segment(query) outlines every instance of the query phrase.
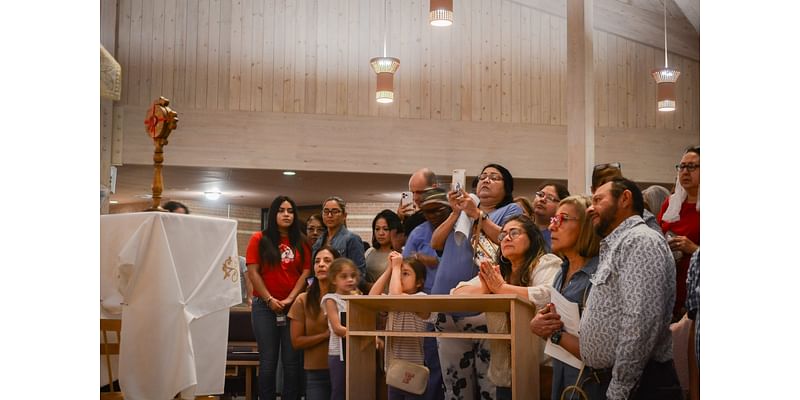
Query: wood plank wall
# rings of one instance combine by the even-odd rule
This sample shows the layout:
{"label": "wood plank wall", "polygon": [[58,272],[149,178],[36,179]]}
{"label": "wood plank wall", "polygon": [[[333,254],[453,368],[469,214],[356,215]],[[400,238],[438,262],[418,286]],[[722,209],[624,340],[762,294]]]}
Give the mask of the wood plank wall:
{"label": "wood plank wall", "polygon": [[[159,95],[167,96],[177,110],[241,111],[377,117],[428,120],[473,121],[559,126],[566,125],[566,20],[509,0],[455,0],[456,20],[451,28],[432,28],[427,23],[427,0],[389,1],[388,54],[402,59],[395,81],[395,103],[380,106],[374,101],[375,77],[368,64],[369,58],[382,54],[384,2],[370,0],[120,0],[116,56],[123,67],[123,97],[119,105],[146,106]],[[663,65],[663,51],[631,40],[595,30],[596,117],[599,128],[646,128],[688,131],[699,135],[699,62],[670,53],[670,63],[683,71],[677,86],[679,107],[674,113],[658,113],[655,108],[655,85],[649,74],[650,69]]]}

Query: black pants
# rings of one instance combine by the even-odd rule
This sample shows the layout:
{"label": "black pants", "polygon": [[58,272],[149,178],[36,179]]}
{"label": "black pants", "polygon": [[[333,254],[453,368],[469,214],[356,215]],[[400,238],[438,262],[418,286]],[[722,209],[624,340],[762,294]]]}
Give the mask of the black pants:
{"label": "black pants", "polygon": [[[646,365],[641,376],[631,392],[629,399],[634,400],[683,400],[683,393],[672,360],[661,362],[650,360]],[[595,376],[599,377],[600,392],[603,396],[602,399],[605,399],[605,394],[610,383],[611,377],[611,368],[600,370],[594,370]]]}
{"label": "black pants", "polygon": [[646,366],[637,384],[632,391],[631,395],[631,399],[638,400],[679,400],[683,398],[682,388],[681,388],[674,365],[673,360],[669,360],[665,362],[658,362],[650,360]]}

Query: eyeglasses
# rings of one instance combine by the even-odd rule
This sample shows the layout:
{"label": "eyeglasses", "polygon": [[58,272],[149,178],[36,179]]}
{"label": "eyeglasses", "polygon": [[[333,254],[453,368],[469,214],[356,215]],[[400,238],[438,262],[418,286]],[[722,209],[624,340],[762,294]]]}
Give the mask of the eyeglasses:
{"label": "eyeglasses", "polygon": [[545,201],[549,201],[553,203],[557,203],[561,201],[557,198],[542,191],[537,191],[534,196],[545,199]]}
{"label": "eyeglasses", "polygon": [[571,217],[566,214],[558,214],[553,217],[551,217],[550,222],[550,223],[553,227],[558,228],[562,225],[564,221],[574,220],[576,221],[580,219],[577,217]]}
{"label": "eyeglasses", "polygon": [[325,228],[321,227],[309,227],[305,230],[307,230],[307,233],[321,233],[325,231]]}
{"label": "eyeglasses", "polygon": [[698,164],[689,163],[687,164],[679,164],[675,165],[675,167],[676,171],[680,172],[681,170],[685,169],[689,172],[693,172],[701,166]]}
{"label": "eyeglasses", "polygon": [[621,169],[621,163],[617,162],[611,162],[613,163],[609,163],[599,164],[595,165],[594,168],[595,171],[604,169],[611,168]]}
{"label": "eyeglasses", "polygon": [[342,210],[337,208],[338,209],[323,209],[323,211],[322,211],[324,215],[329,215],[334,216],[339,214],[342,213]]}
{"label": "eyeglasses", "polygon": [[498,238],[498,242],[501,242],[508,237],[510,237],[512,241],[513,240],[514,240],[520,236],[520,235],[525,233],[526,232],[522,229],[518,228],[513,228],[508,231],[503,231],[499,234]]}
{"label": "eyeglasses", "polygon": [[503,180],[503,178],[501,175],[493,174],[481,174],[478,178],[479,182],[487,179],[491,182],[498,182]]}

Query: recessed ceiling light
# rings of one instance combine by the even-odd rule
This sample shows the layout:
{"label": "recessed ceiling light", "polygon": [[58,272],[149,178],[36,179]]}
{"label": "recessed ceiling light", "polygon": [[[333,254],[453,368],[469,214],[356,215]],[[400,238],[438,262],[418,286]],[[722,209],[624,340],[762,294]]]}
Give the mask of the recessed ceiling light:
{"label": "recessed ceiling light", "polygon": [[117,204],[120,202],[116,200],[110,200],[109,203],[112,204]]}
{"label": "recessed ceiling light", "polygon": [[296,175],[296,172],[294,171],[283,171],[283,175],[288,176],[292,176]]}
{"label": "recessed ceiling light", "polygon": [[207,191],[209,192],[204,192],[204,195],[207,200],[211,200],[212,201],[217,200],[221,197],[222,193],[218,191]]}

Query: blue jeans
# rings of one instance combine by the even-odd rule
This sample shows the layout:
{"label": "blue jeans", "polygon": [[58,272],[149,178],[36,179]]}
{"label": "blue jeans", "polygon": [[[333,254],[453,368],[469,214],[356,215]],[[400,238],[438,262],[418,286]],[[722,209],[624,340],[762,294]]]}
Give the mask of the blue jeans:
{"label": "blue jeans", "polygon": [[331,394],[331,386],[330,373],[328,369],[322,369],[318,370],[306,370],[306,400],[330,400]]}
{"label": "blue jeans", "polygon": [[291,345],[289,324],[282,326],[277,326],[276,315],[261,298],[255,298],[252,307],[252,318],[254,334],[258,345],[260,362],[258,382],[259,390],[259,400],[274,400],[276,396],[276,378],[279,353],[282,363],[284,372],[282,400],[299,400],[303,382],[303,360],[302,351],[296,350]]}

